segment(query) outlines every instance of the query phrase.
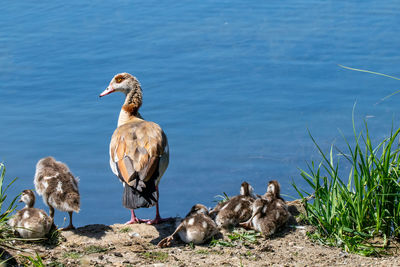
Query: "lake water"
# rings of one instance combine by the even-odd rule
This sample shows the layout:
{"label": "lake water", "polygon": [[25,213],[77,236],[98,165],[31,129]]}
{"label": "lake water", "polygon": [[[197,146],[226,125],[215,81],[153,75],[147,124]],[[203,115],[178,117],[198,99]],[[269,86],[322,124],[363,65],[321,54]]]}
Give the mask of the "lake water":
{"label": "lake water", "polygon": [[[399,126],[399,95],[377,104],[380,99],[400,89],[400,81],[343,69],[338,64],[399,76],[400,48],[400,7],[397,1],[256,1],[252,2],[234,1],[97,1],[90,4],[73,0],[60,3],[17,1],[2,3],[0,25],[0,160],[6,164],[8,179],[20,177],[8,194],[12,196],[27,188],[32,188],[36,162],[42,157],[50,155],[68,164],[73,173],[80,178],[81,212],[73,218],[77,226],[95,223],[109,224],[128,221],[130,214],[121,204],[123,188],[109,168],[108,149],[110,138],[116,126],[123,95],[117,93],[99,99],[98,95],[105,89],[113,75],[120,72],[130,72],[143,84],[144,100],[141,112],[144,117],[161,125],[170,140],[170,165],[160,184],[160,207],[162,216],[184,216],[194,203],[214,206],[215,196],[225,192],[229,195],[237,194],[241,182],[246,179],[258,193],[263,193],[270,178],[279,180],[285,195],[297,196],[291,185],[292,180],[307,189],[300,176],[298,168],[306,168],[306,161],[319,158],[307,132],[308,128],[324,150],[328,150],[331,143],[343,146],[340,129],[347,138],[352,136],[351,110],[356,101],[355,117],[358,128],[366,118],[375,141],[388,135],[392,125]],[[139,218],[153,218],[155,208],[137,210]],[[56,211],[56,224],[61,225],[66,214]],[[37,207],[49,209],[38,199]]]}

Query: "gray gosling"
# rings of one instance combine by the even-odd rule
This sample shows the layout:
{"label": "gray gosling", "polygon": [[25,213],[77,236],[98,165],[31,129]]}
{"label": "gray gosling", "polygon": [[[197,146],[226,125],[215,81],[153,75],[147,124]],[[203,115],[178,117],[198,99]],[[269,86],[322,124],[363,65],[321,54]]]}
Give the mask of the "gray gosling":
{"label": "gray gosling", "polygon": [[59,230],[68,230],[75,229],[72,222],[72,212],[79,212],[80,208],[80,196],[78,188],[78,182],[72,174],[66,164],[56,160],[52,157],[47,157],[40,160],[39,161],[36,166],[36,171],[34,179],[34,182],[37,193],[42,196],[45,204],[49,206],[49,214],[52,219],[54,219],[54,208],[63,211],[68,212],[70,220],[69,225]]}
{"label": "gray gosling", "polygon": [[208,208],[201,204],[197,204],[192,207],[190,211],[182,221],[177,227],[175,231],[169,236],[161,240],[158,244],[159,247],[166,247],[170,246],[173,239],[174,239],[174,235],[178,234],[181,240],[186,243],[202,244],[203,243],[215,235],[219,233],[217,226],[213,220],[209,216]]}
{"label": "gray gosling", "polygon": [[240,190],[240,194],[223,203],[219,203],[210,213],[212,217],[215,217],[215,221],[218,226],[219,227],[227,229],[227,228],[237,226],[239,223],[247,221],[252,215],[252,205],[256,197],[253,192],[253,188],[246,182],[242,182]]}
{"label": "gray gosling", "polygon": [[289,214],[288,208],[283,199],[280,195],[280,187],[279,183],[275,180],[269,182],[268,188],[266,193],[260,198],[254,201],[252,208],[253,210],[251,218],[247,221],[239,225],[249,229],[253,229],[262,233],[266,237],[273,235],[276,231],[286,223],[290,217],[290,212]]}
{"label": "gray gosling", "polygon": [[47,234],[48,234],[51,228],[53,220],[46,214],[46,212],[40,209],[34,208],[35,201],[35,197],[34,193],[30,190],[24,190],[21,195],[20,202],[24,202],[26,205],[23,209],[17,212],[7,223],[18,232],[22,238],[43,238]]}

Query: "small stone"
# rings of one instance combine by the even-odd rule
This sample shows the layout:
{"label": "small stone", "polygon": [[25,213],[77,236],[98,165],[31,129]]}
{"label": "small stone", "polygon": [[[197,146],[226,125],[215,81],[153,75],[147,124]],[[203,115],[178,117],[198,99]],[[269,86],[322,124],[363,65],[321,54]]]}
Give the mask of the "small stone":
{"label": "small stone", "polygon": [[118,257],[122,257],[122,254],[119,252],[114,252],[114,256]]}
{"label": "small stone", "polygon": [[103,260],[104,258],[104,256],[103,255],[100,255],[99,254],[98,259]]}
{"label": "small stone", "polygon": [[128,235],[131,237],[140,237],[140,234],[135,232],[130,232]]}
{"label": "small stone", "polygon": [[122,244],[125,246],[132,246],[133,244],[133,242],[129,241],[126,242]]}

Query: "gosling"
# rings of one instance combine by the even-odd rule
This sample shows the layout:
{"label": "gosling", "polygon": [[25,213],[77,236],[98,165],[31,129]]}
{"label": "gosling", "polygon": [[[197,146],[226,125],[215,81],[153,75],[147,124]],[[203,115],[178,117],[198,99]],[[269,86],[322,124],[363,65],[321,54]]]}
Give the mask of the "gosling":
{"label": "gosling", "polygon": [[30,239],[31,238],[43,238],[50,231],[53,221],[46,213],[46,212],[40,209],[34,208],[35,200],[35,196],[32,190],[24,190],[21,195],[19,202],[23,202],[27,205],[23,209],[17,212],[8,222],[9,225],[17,231],[22,238]]}
{"label": "gosling", "polygon": [[209,216],[208,208],[201,204],[197,204],[192,207],[190,211],[182,221],[177,227],[175,231],[169,236],[161,240],[158,244],[159,247],[166,247],[170,246],[172,241],[177,233],[182,241],[186,243],[201,244],[208,240],[212,237],[219,233],[217,226],[213,220]]}
{"label": "gosling", "polygon": [[274,180],[269,182],[268,188],[266,193],[260,198],[254,201],[252,208],[252,214],[251,218],[247,221],[239,225],[249,229],[253,229],[262,233],[266,237],[273,235],[279,228],[286,224],[290,217],[290,213],[286,204],[282,197],[280,195],[280,184]]}
{"label": "gosling", "polygon": [[79,212],[80,208],[80,196],[78,188],[78,182],[72,174],[67,165],[59,161],[57,161],[52,157],[47,157],[40,160],[39,161],[36,166],[36,171],[34,179],[35,188],[38,194],[42,195],[44,203],[49,206],[49,214],[52,219],[54,219],[54,208],[59,210],[68,212],[70,220],[69,225],[65,228],[59,230],[70,230],[75,229],[72,222],[72,212]]}
{"label": "gosling", "polygon": [[251,217],[252,213],[252,205],[256,197],[253,192],[254,191],[251,185],[246,182],[242,182],[240,190],[240,194],[223,203],[218,204],[210,213],[213,218],[215,215],[215,221],[218,227],[226,229],[236,226],[240,223],[247,221]]}

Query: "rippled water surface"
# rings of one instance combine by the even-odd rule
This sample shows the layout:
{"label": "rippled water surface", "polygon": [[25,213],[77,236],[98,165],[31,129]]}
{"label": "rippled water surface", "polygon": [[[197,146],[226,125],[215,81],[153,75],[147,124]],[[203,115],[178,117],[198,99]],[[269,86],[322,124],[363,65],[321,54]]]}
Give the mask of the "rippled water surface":
{"label": "rippled water surface", "polygon": [[[145,95],[141,113],[147,119],[159,123],[168,135],[170,146],[170,165],[161,182],[161,213],[165,216],[184,215],[195,202],[213,206],[214,196],[224,192],[231,195],[238,193],[241,181],[246,180],[253,185],[258,193],[265,191],[267,181],[273,178],[281,181],[283,193],[295,197],[292,180],[307,188],[300,177],[298,168],[306,168],[306,160],[319,159],[307,132],[308,128],[324,150],[331,144],[344,145],[339,129],[350,139],[352,132],[351,116],[353,105],[357,101],[355,112],[356,125],[360,127],[365,118],[375,139],[381,139],[388,134],[392,125],[398,126],[399,95],[378,104],[379,100],[400,88],[400,82],[379,76],[342,69],[337,64],[372,70],[399,76],[400,6],[394,1],[268,1],[247,2],[237,1],[112,1],[98,1],[88,4],[75,0],[61,3],[15,1],[2,4],[0,26],[0,158],[7,166],[7,178],[20,177],[10,191],[10,196],[32,187],[36,161],[49,154],[67,163],[74,174],[79,177],[82,202],[81,212],[74,219],[78,226],[91,223],[108,224],[127,221],[130,213],[121,205],[122,187],[108,166],[108,147],[123,99],[123,94],[115,94],[99,99],[99,95],[115,73],[130,72],[140,80]],[[154,217],[155,209],[138,210],[139,217]],[[62,225],[65,214],[56,211],[56,223]],[[39,200],[37,206],[45,207]]]}

